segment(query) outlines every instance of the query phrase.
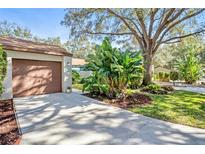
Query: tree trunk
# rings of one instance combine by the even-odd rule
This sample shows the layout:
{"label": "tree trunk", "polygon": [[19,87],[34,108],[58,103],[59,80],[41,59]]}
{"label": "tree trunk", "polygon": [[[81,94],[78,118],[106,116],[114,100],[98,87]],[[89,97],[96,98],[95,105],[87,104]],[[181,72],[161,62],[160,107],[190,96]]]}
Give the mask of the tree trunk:
{"label": "tree trunk", "polygon": [[143,85],[150,85],[148,84],[152,83],[152,78],[153,74],[152,69],[153,56],[151,54],[147,54],[149,52],[145,52],[146,54],[145,56],[144,54],[144,64],[143,62],[144,68],[144,72],[143,81]]}

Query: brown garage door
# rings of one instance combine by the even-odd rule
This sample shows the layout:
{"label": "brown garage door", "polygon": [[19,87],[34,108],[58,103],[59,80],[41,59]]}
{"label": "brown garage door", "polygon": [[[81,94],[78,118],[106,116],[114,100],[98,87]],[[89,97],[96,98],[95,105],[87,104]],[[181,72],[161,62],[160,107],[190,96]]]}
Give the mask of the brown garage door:
{"label": "brown garage door", "polygon": [[25,96],[36,95],[52,93],[61,92],[61,64],[60,62],[42,61],[29,60],[13,59],[12,63],[13,71],[12,69],[13,85],[13,93],[14,97],[20,97]]}

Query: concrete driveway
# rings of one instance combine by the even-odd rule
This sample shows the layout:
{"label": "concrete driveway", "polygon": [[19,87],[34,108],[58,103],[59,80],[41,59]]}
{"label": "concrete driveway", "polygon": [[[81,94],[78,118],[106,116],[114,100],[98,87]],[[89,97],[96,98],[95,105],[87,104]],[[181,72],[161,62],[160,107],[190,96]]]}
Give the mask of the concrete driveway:
{"label": "concrete driveway", "polygon": [[76,93],[69,94],[57,93],[58,94],[53,94],[30,97],[18,98],[14,100],[16,105],[17,113],[22,131],[23,136],[21,144],[205,144],[205,129],[199,129],[170,123],[154,119],[133,113],[122,109],[107,105]]}
{"label": "concrete driveway", "polygon": [[193,92],[204,94],[205,94],[205,88],[203,87],[194,87],[190,86],[184,87],[186,86],[182,87],[184,86],[179,87],[181,86],[176,87],[178,86],[173,87],[177,90],[181,90]]}

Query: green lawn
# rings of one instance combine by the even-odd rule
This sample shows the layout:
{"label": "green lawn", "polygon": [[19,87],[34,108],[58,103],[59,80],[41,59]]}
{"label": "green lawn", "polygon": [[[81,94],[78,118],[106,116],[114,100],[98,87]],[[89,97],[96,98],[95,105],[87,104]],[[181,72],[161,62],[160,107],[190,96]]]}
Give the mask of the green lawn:
{"label": "green lawn", "polygon": [[132,108],[130,111],[159,119],[172,122],[201,128],[205,128],[205,95],[196,93],[181,91],[176,91],[171,94],[167,95],[150,95],[153,100],[152,104],[144,106]]}

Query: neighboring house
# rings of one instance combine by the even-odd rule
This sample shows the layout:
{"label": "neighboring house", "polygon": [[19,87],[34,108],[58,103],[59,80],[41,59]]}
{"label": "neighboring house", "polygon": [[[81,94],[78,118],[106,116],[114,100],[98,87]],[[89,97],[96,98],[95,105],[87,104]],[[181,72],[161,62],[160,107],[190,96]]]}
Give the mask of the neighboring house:
{"label": "neighboring house", "polygon": [[72,69],[78,71],[84,71],[84,68],[87,63],[85,60],[86,59],[74,58],[72,60]]}
{"label": "neighboring house", "polygon": [[85,66],[87,63],[85,60],[86,59],[74,58],[72,60],[72,70],[77,70],[75,71],[79,72],[80,76],[83,77],[87,77],[91,75],[93,73],[90,71],[86,71],[84,70]]}
{"label": "neighboring house", "polygon": [[72,84],[71,69],[72,53],[68,52],[63,48],[58,46],[41,43],[34,42],[20,39],[8,37],[0,37],[0,43],[3,47],[7,54],[8,65],[7,74],[4,83],[5,91],[3,94],[1,99],[10,99],[14,97],[18,97],[36,95],[53,93],[62,92],[67,92],[67,90],[71,88]]}

